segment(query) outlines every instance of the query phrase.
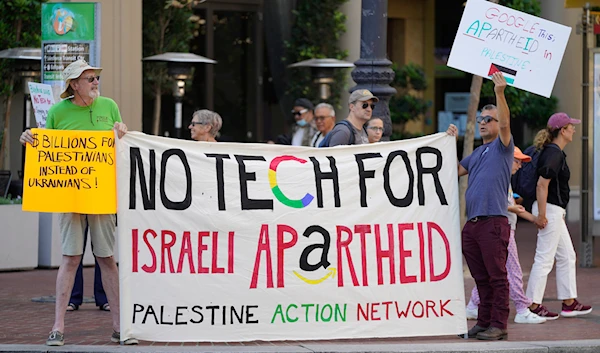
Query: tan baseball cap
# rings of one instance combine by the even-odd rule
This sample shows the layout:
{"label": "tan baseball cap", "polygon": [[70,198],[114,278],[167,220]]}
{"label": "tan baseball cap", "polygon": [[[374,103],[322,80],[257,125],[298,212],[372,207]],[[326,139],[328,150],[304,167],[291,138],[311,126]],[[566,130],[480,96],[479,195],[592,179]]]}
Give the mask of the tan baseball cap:
{"label": "tan baseball cap", "polygon": [[71,80],[79,78],[82,73],[87,70],[94,70],[96,75],[99,76],[102,68],[90,66],[85,60],[78,60],[68,65],[63,71],[62,74],[63,79],[65,82],[65,86],[64,90],[60,95],[61,98],[66,98],[71,95],[68,92],[69,85]]}
{"label": "tan baseball cap", "polygon": [[379,99],[375,96],[368,90],[364,89],[359,89],[354,91],[353,91],[351,95],[349,97],[348,103],[351,104],[357,101],[359,101],[363,102],[371,99],[378,103]]}

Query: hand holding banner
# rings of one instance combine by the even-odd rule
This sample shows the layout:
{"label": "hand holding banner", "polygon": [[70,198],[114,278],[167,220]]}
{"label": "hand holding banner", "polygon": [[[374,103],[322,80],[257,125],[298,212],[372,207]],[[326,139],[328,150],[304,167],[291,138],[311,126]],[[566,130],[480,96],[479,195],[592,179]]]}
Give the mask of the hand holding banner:
{"label": "hand holding banner", "polygon": [[102,131],[96,132],[36,129],[32,129],[34,144],[27,144],[25,170],[24,177],[23,210],[39,212],[70,212],[86,214],[116,214],[116,163],[113,131]]}

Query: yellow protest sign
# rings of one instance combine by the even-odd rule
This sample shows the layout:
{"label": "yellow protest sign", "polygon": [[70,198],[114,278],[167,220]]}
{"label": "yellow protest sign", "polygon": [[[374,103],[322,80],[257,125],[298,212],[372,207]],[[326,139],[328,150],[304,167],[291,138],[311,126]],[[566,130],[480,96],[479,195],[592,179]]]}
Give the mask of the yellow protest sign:
{"label": "yellow protest sign", "polygon": [[116,164],[114,131],[84,131],[32,129],[33,139],[33,144],[27,144],[24,178],[23,203],[22,207],[23,211],[48,212],[58,212],[90,214],[116,214]]}

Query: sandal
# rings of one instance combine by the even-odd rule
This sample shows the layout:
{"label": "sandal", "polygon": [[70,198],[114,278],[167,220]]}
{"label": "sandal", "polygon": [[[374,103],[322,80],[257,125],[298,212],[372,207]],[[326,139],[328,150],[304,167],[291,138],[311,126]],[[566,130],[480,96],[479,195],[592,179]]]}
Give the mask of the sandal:
{"label": "sandal", "polygon": [[110,307],[108,303],[106,303],[98,307],[99,310],[104,311],[110,311]]}
{"label": "sandal", "polygon": [[66,311],[74,311],[78,310],[79,307],[80,306],[72,303],[69,303],[67,307]]}

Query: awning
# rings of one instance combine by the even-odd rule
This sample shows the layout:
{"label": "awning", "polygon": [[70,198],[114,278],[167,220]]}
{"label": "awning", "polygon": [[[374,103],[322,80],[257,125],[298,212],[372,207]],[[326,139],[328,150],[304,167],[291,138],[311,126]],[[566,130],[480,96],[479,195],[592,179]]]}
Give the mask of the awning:
{"label": "awning", "polygon": [[600,0],[565,0],[565,4],[564,7],[567,8],[583,8],[587,2],[588,3],[589,3],[591,7],[596,6],[600,6]]}

